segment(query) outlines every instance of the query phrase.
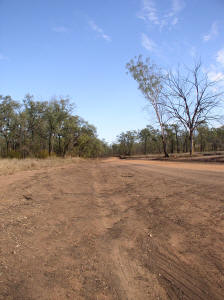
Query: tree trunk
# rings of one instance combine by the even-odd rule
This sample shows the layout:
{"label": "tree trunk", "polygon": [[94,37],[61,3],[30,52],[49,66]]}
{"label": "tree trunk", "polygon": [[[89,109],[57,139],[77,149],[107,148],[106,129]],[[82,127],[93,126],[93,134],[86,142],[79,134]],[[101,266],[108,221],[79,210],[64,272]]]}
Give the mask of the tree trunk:
{"label": "tree trunk", "polygon": [[64,158],[68,150],[69,146],[69,142],[66,144],[65,145],[63,151],[63,156]]}
{"label": "tree trunk", "polygon": [[165,132],[164,128],[162,124],[160,124],[162,137],[163,150],[165,158],[169,157],[167,150],[167,146]]}
{"label": "tree trunk", "polygon": [[177,152],[178,154],[180,152],[179,143],[179,141],[177,131],[175,133],[176,138],[176,142]]}
{"label": "tree trunk", "polygon": [[191,131],[189,132],[190,146],[190,156],[192,156],[194,152],[194,146],[193,135],[193,131]]}
{"label": "tree trunk", "polygon": [[6,155],[8,158],[9,150],[9,142],[6,136],[4,136],[6,145]]}
{"label": "tree trunk", "polygon": [[147,152],[147,138],[145,138],[144,145],[144,153],[146,156]]}
{"label": "tree trunk", "polygon": [[166,158],[169,157],[167,150],[167,146],[166,141],[164,137],[165,136],[162,136],[162,140],[163,146],[164,155]]}
{"label": "tree trunk", "polygon": [[9,150],[9,143],[10,142],[6,141],[6,152],[8,158]]}
{"label": "tree trunk", "polygon": [[49,156],[51,156],[52,146],[52,136],[50,133],[49,137],[48,146],[48,150]]}
{"label": "tree trunk", "polygon": [[60,134],[58,140],[59,138],[59,155],[63,154],[62,153],[61,144],[61,137]]}
{"label": "tree trunk", "polygon": [[202,137],[200,140],[200,152],[203,152],[203,146]]}
{"label": "tree trunk", "polygon": [[184,142],[184,151],[183,152],[187,153],[188,151],[188,142],[189,138],[190,137],[186,136]]}
{"label": "tree trunk", "polygon": [[171,145],[171,152],[173,155],[174,151],[174,140],[172,138]]}

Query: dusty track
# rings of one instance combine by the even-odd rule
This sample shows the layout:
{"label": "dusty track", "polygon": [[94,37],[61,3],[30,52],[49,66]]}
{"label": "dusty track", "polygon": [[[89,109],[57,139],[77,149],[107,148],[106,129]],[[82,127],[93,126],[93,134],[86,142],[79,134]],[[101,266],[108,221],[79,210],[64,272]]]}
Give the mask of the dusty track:
{"label": "dusty track", "polygon": [[202,164],[155,162],[151,163],[145,162],[113,160],[80,162],[75,165],[45,170],[19,173],[8,177],[0,176],[0,240],[0,300],[44,300],[85,299],[94,300],[119,299],[123,300],[166,299],[207,299],[211,300],[224,299],[224,167],[220,165],[213,166]]}

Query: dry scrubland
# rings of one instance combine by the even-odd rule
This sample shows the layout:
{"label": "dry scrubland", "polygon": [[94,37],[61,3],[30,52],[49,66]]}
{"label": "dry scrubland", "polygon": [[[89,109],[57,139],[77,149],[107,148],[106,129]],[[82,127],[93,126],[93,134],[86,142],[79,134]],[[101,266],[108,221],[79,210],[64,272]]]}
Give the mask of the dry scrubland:
{"label": "dry scrubland", "polygon": [[[52,158],[39,159],[33,158],[19,159],[13,158],[15,159],[0,159],[0,175],[11,175],[15,173],[20,171],[37,170],[45,168],[50,168],[70,164],[77,163],[85,160],[83,158],[75,157],[68,157],[64,158],[56,157],[50,157]],[[182,162],[186,161],[205,162],[224,162],[224,152],[219,151],[218,156],[215,152],[205,153],[195,153],[193,157],[189,157],[189,154],[171,154],[169,159],[166,158],[165,160],[170,161],[178,161]],[[141,155],[125,156],[121,158],[137,160],[135,159],[146,160],[164,160],[164,155],[153,154],[155,155]]]}
{"label": "dry scrubland", "polygon": [[[57,159],[16,161],[12,160],[1,160],[2,172],[16,172],[12,176],[0,176],[0,300],[136,300],[223,300],[224,290],[224,210],[223,206],[224,184],[224,164],[131,160],[111,158],[95,160]],[[17,172],[21,170],[29,170],[34,168],[39,169],[26,172]]]}
{"label": "dry scrubland", "polygon": [[33,170],[37,170],[45,168],[49,168],[75,163],[81,161],[81,158],[65,158],[51,157],[53,158],[39,159],[32,158],[22,159],[0,159],[0,175],[11,175],[17,172],[22,171]]}

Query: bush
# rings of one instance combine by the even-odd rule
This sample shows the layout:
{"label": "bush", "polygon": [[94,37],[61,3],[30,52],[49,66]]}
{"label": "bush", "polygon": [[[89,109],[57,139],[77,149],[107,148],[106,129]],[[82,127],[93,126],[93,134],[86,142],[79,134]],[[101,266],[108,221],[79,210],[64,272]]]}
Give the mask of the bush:
{"label": "bush", "polygon": [[47,150],[42,150],[36,154],[35,157],[40,159],[44,159],[48,158],[49,155]]}
{"label": "bush", "polygon": [[12,150],[8,153],[8,157],[12,159],[14,158],[21,159],[22,157],[21,153],[17,151]]}

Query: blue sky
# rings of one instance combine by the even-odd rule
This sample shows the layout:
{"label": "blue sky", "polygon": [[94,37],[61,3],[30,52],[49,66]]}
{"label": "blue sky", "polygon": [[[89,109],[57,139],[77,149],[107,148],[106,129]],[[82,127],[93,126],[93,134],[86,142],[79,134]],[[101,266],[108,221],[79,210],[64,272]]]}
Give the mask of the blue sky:
{"label": "blue sky", "polygon": [[48,100],[53,96],[64,96],[69,95],[76,105],[76,113],[97,127],[99,137],[105,139],[110,142],[115,140],[117,135],[122,131],[142,128],[149,124],[155,124],[153,116],[144,109],[146,103],[133,79],[126,72],[125,65],[132,58],[140,54],[149,57],[160,66],[167,68],[175,68],[179,62],[191,66],[195,58],[201,57],[204,67],[209,73],[211,79],[224,78],[224,0],[218,0],[45,0],[0,0],[0,10],[1,14],[0,23],[0,95],[10,95],[17,100],[22,100],[26,93],[33,94],[37,100]]}

